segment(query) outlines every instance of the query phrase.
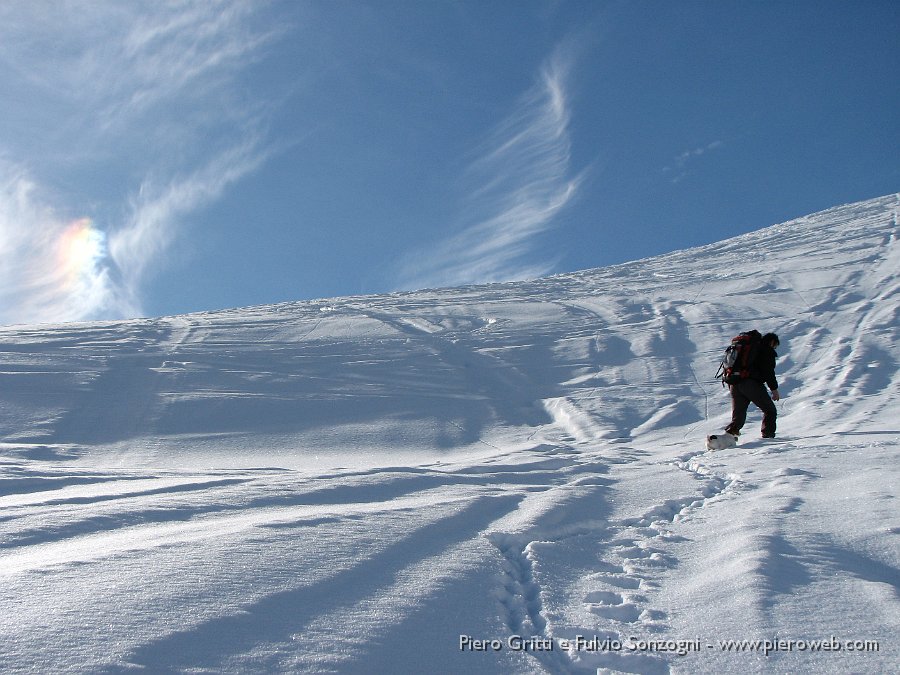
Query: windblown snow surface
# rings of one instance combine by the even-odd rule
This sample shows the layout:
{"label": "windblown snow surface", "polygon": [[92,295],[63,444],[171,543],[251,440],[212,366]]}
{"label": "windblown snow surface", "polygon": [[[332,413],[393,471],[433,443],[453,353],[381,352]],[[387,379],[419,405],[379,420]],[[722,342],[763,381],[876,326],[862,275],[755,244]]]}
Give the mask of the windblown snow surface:
{"label": "windblown snow surface", "polygon": [[[713,245],[627,264],[527,282],[270,306],[150,320],[9,328],[0,331],[0,576],[0,672],[123,672],[558,673],[897,672],[900,667],[900,514],[897,491],[900,428],[897,347],[900,318],[900,194],[826,211]],[[730,397],[712,377],[730,337],[752,327],[781,334],[779,437],[762,441],[755,407],[736,449],[706,451],[704,437],[730,419]]]}

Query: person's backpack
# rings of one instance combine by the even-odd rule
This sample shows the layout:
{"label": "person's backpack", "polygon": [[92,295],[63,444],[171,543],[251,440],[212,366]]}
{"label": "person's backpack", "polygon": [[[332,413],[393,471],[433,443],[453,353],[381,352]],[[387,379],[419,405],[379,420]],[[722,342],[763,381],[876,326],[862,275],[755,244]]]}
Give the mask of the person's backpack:
{"label": "person's backpack", "polygon": [[725,351],[723,359],[716,373],[715,377],[722,380],[723,387],[727,384],[734,384],[750,376],[750,370],[754,364],[762,339],[761,335],[756,329],[741,333],[734,337]]}

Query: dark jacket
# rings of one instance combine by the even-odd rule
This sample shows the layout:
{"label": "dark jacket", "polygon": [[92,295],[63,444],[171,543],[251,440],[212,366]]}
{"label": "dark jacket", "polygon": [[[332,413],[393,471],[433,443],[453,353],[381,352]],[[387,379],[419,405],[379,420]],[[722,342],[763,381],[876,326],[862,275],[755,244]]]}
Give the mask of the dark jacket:
{"label": "dark jacket", "polygon": [[778,389],[778,384],[775,372],[777,354],[775,350],[767,344],[761,344],[752,368],[750,370],[750,378],[767,384],[770,390],[774,390]]}

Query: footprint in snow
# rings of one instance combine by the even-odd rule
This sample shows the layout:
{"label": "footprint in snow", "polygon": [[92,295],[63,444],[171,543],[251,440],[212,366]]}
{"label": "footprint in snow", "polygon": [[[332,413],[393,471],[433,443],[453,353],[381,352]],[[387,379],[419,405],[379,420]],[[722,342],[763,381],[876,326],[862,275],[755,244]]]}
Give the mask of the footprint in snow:
{"label": "footprint in snow", "polygon": [[587,594],[585,602],[591,612],[605,618],[620,622],[633,623],[640,619],[641,611],[634,603],[627,601],[625,597],[619,593],[607,591],[595,591]]}
{"label": "footprint in snow", "polygon": [[633,590],[641,587],[641,579],[621,574],[612,574],[598,573],[590,576],[591,580],[597,580],[614,587]]}

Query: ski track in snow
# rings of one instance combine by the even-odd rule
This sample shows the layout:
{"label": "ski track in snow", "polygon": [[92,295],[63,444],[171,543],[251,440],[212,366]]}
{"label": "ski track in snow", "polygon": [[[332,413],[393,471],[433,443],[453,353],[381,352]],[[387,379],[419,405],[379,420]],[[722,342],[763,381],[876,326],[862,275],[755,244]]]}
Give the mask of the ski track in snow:
{"label": "ski track in snow", "polygon": [[[895,349],[900,324],[897,195],[832,210],[714,245],[624,265],[528,282],[261,307],[153,320],[10,328],[0,331],[0,570],[4,615],[0,622],[0,668],[5,672],[550,672],[889,672],[900,667],[894,636],[900,629],[900,524],[896,505],[898,376]],[[730,402],[712,375],[727,339],[750,325],[779,332],[786,348],[780,359],[779,440],[756,440],[759,413],[752,412],[737,448],[705,451],[704,435],[725,426]],[[875,653],[728,653],[714,647],[718,639],[824,638],[879,640]],[[624,648],[635,640],[699,640],[700,653]],[[500,649],[461,649],[460,636],[502,643]],[[602,650],[571,647],[577,636],[608,644]],[[519,636],[533,648],[512,650],[508,637]]]}

